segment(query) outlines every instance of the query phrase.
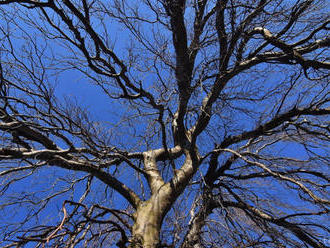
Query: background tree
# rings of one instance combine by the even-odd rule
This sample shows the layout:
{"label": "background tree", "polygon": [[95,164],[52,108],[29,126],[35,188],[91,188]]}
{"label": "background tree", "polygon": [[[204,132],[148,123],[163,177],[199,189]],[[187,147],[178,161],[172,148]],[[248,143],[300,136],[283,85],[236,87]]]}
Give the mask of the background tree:
{"label": "background tree", "polygon": [[326,119],[330,113],[329,99],[329,19],[326,1],[254,0],[250,1],[230,0],[134,0],[95,1],[85,0],[0,0],[1,31],[0,40],[1,70],[0,127],[1,131],[0,166],[1,185],[0,192],[1,219],[0,232],[2,247],[180,247],[326,247],[329,243],[329,201],[327,197],[329,182],[329,123]]}

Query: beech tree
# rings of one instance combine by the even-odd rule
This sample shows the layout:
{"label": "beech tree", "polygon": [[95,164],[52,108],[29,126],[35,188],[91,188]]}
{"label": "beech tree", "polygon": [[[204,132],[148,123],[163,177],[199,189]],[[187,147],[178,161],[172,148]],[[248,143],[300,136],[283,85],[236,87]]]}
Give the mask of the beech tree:
{"label": "beech tree", "polygon": [[326,1],[300,0],[293,1],[283,0],[112,0],[0,0],[0,78],[1,82],[0,105],[0,210],[0,234],[2,247],[195,247],[329,247],[329,238],[329,128],[330,101],[329,92],[329,15]]}

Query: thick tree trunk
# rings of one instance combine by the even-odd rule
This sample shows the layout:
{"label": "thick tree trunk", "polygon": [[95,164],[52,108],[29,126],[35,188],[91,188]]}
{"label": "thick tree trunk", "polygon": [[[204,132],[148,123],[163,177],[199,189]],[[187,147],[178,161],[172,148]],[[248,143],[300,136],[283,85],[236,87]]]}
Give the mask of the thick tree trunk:
{"label": "thick tree trunk", "polygon": [[171,182],[165,183],[162,178],[157,167],[157,158],[164,150],[153,150],[144,154],[145,158],[144,162],[148,181],[151,191],[151,196],[149,200],[140,202],[137,207],[134,217],[135,222],[132,228],[132,236],[129,248],[153,248],[160,247],[160,232],[163,219],[177,198],[182,192],[195,171],[192,161],[190,153],[186,151],[186,158],[183,166],[176,173]]}
{"label": "thick tree trunk", "polygon": [[141,204],[135,214],[135,223],[132,230],[132,235],[133,235],[130,246],[132,248],[136,248],[140,247],[147,248],[153,248],[159,246],[159,238],[162,219],[162,214],[152,201],[148,201]]}
{"label": "thick tree trunk", "polygon": [[160,243],[160,231],[163,219],[167,212],[171,203],[167,193],[169,192],[168,190],[169,184],[165,185],[160,189],[159,193],[153,196],[147,201],[141,203],[138,207],[134,215],[135,222],[132,229],[132,237],[131,241],[130,248],[154,248],[159,247]]}

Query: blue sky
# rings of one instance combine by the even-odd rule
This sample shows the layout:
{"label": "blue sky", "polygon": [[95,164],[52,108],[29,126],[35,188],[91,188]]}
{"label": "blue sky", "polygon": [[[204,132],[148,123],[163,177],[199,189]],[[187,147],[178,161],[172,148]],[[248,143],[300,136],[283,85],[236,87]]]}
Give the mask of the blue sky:
{"label": "blue sky", "polygon": [[[126,146],[130,148],[140,145],[141,149],[147,146],[139,136],[148,130],[148,126],[141,117],[131,117],[132,129],[127,126],[115,126],[123,114],[132,114],[135,110],[123,101],[112,100],[105,96],[101,89],[92,83],[82,74],[71,69],[66,69],[57,77],[48,77],[51,84],[56,83],[55,94],[61,103],[65,105],[64,99],[76,103],[89,112],[95,124],[104,125],[108,131],[113,132],[114,144],[118,144],[119,148]],[[219,109],[220,116],[216,116],[210,124],[211,127],[215,127],[217,134],[215,138],[208,136],[202,136],[198,143],[202,146],[201,151],[204,152],[213,147],[220,137],[225,135],[224,129],[220,129],[223,122],[223,127],[228,124],[227,117],[231,122],[235,121],[236,129],[232,131],[238,133],[244,130],[249,130],[258,126],[263,119],[256,119],[253,110],[263,111],[266,119],[272,117],[267,115],[274,106],[268,106],[261,102],[250,107],[247,101],[243,100],[227,106],[230,111],[222,113]],[[63,170],[48,167],[39,171],[35,176],[17,183],[9,191],[12,196],[17,192],[24,192],[27,186],[30,191],[47,189],[55,185],[57,189],[66,187],[68,184],[63,179],[83,177],[83,173],[70,172]],[[253,78],[244,74],[232,80],[232,84],[224,92],[224,98],[233,94],[241,94],[244,89],[247,93],[254,86],[256,95],[268,90],[272,88],[280,80],[288,80],[287,75],[279,74],[279,70],[275,70],[268,73],[268,77],[259,79],[257,75]],[[40,215],[41,220],[50,215],[53,221],[57,221],[62,218],[61,207],[64,199],[71,196],[75,201],[82,195],[86,182],[78,183],[77,189],[55,198],[54,203],[44,210]],[[299,202],[299,198],[294,196],[276,184],[272,185],[272,181],[269,181],[269,185],[260,185],[255,192],[261,195],[276,197],[280,195],[282,200],[293,205]],[[111,38],[115,41],[114,49],[124,61],[128,53],[122,50],[130,45],[129,34],[124,28],[114,22],[110,24],[114,34]],[[308,159],[307,154],[302,147],[288,140],[279,142],[271,148],[277,148],[277,155],[287,155],[304,160]],[[119,178],[133,188],[138,188],[135,173],[126,165],[118,175]],[[95,200],[107,204],[105,197],[110,195],[105,187],[96,182],[93,187],[98,193],[89,197],[90,201]],[[145,76],[135,68],[130,71],[137,78],[141,77],[145,88],[151,87],[158,79],[151,73]],[[50,47],[57,55],[64,55],[68,52],[57,43],[51,43]],[[295,95],[288,98],[285,109],[290,109],[297,99]],[[125,205],[124,200],[116,194],[115,198],[117,206]],[[235,83],[239,81],[246,82],[246,88],[235,88]],[[22,40],[15,40],[17,50],[26,43]],[[159,140],[155,137],[150,137],[151,142],[155,139],[155,143],[149,142],[155,147],[159,147]],[[307,102],[314,95],[304,96],[303,103]],[[11,221],[24,217],[15,213]],[[268,66],[262,65],[257,69],[268,70]],[[315,85],[315,95],[322,86]],[[238,108],[242,107],[250,111],[242,112]],[[40,199],[50,191],[39,194]],[[7,218],[7,212],[3,211],[3,219]],[[205,167],[201,167],[200,173],[205,173]],[[146,65],[149,61],[142,61],[142,66]],[[146,32],[150,29],[146,26],[143,26]],[[157,88],[150,90],[157,94]],[[16,28],[16,33],[20,34],[20,30]],[[200,179],[199,173],[194,179]],[[251,181],[251,190],[255,182]],[[65,67],[68,65],[64,64],[59,66]],[[279,86],[278,91],[283,90]],[[193,193],[188,197],[194,197]],[[142,111],[147,109],[141,107]],[[164,31],[164,35],[169,33]],[[114,172],[114,168],[109,169]],[[59,179],[54,181],[54,177]]]}

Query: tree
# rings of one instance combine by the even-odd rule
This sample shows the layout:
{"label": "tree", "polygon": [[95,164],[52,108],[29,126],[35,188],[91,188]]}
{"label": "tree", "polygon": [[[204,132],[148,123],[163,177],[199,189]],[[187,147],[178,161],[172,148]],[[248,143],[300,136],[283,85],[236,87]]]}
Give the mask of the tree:
{"label": "tree", "polygon": [[[329,123],[327,119],[330,113],[329,82],[329,20],[325,1],[301,0],[294,1],[278,0],[190,0],[134,0],[95,1],[85,0],[0,0],[1,32],[1,99],[0,114],[1,145],[0,152],[1,202],[1,246],[9,247],[183,247],[327,247],[329,239],[328,215],[329,211]],[[65,93],[70,87],[76,90]]]}

